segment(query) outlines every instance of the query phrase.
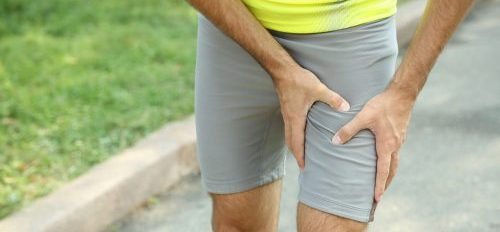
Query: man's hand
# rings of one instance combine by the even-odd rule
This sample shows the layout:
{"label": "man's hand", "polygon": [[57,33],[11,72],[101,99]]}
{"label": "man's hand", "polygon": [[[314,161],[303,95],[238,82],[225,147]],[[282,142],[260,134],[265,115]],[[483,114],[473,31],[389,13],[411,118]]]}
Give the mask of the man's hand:
{"label": "man's hand", "polygon": [[378,202],[386,188],[396,173],[399,157],[398,150],[405,140],[407,128],[414,103],[419,93],[423,87],[430,71],[445,45],[473,4],[474,0],[428,0],[425,11],[405,55],[390,84],[386,90],[368,101],[360,112],[351,121],[338,131],[331,142],[345,143],[360,130],[364,128],[370,129],[376,137],[377,169],[375,189],[375,200]]}
{"label": "man's hand", "polygon": [[346,142],[349,140],[362,129],[369,129],[374,133],[376,141],[377,164],[377,168],[375,190],[375,201],[379,201],[383,193],[392,180],[396,173],[399,160],[399,155],[398,151],[405,140],[407,127],[408,127],[415,98],[405,93],[403,89],[393,87],[386,90],[368,101],[357,115],[348,123],[339,130],[332,139],[332,142],[337,144]]}
{"label": "man's hand", "polygon": [[302,171],[305,165],[304,152],[304,138],[307,113],[315,101],[321,101],[340,111],[347,111],[350,107],[347,101],[339,95],[331,90],[316,77],[313,73],[306,69],[299,68],[290,71],[287,77],[275,82],[275,88],[279,97],[281,110],[285,126],[285,140],[287,145],[296,158],[299,167]]}

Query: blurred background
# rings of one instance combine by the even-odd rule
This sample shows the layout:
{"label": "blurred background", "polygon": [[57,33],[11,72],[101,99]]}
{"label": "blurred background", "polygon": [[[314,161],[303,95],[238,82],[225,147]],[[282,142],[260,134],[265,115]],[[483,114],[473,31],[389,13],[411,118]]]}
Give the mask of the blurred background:
{"label": "blurred background", "polygon": [[[196,37],[196,12],[183,0],[146,0],[142,1],[120,0],[48,0],[44,1],[0,0],[0,220],[57,189],[165,124],[193,114]],[[479,2],[450,41],[431,73],[415,107],[406,143],[402,148],[399,172],[378,208],[371,231],[500,231],[500,121],[500,66],[498,62],[500,51],[500,1],[485,0]],[[193,173],[165,192],[152,197],[149,201],[109,227],[106,231],[210,231],[210,201],[202,189],[199,174]],[[288,156],[280,219],[280,231],[295,231],[295,213],[298,170],[292,156]],[[399,0],[399,5],[409,2]]]}

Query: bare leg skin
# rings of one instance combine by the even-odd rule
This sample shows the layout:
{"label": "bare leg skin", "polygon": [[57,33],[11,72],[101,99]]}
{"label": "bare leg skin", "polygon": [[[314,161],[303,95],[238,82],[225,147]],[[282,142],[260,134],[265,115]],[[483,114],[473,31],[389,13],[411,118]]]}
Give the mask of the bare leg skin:
{"label": "bare leg skin", "polygon": [[367,223],[360,222],[331,214],[317,210],[302,203],[298,201],[297,208],[297,226],[298,232],[363,232],[367,231]]}
{"label": "bare leg skin", "polygon": [[282,186],[282,178],[273,182],[244,192],[228,194],[219,194],[209,193],[212,199],[213,206],[212,217],[212,228],[214,232],[274,232],[278,230],[278,226],[279,210]]}

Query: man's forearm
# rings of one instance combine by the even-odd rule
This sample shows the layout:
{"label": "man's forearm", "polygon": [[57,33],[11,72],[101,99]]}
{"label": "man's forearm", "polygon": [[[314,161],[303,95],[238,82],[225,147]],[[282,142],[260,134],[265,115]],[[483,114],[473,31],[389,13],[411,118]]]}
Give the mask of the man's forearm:
{"label": "man's forearm", "polygon": [[395,76],[390,85],[392,87],[403,90],[411,98],[416,99],[418,94],[425,84],[427,77],[435,62],[445,45],[472,5],[474,0],[428,0],[424,14],[414,35],[407,51],[397,71]]}
{"label": "man's forearm", "polygon": [[260,64],[272,77],[274,82],[278,78],[283,78],[286,76],[279,74],[288,69],[299,66],[288,53],[274,38],[258,21],[240,0],[187,0],[188,2],[226,34],[239,44],[253,56]]}

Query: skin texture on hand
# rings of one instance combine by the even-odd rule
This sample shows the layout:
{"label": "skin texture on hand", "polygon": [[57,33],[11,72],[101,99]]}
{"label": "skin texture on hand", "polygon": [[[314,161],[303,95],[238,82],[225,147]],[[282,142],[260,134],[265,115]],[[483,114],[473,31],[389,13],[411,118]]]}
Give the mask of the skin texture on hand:
{"label": "skin texture on hand", "polygon": [[377,163],[377,169],[375,189],[375,200],[379,202],[382,195],[394,177],[399,163],[399,150],[405,140],[407,127],[410,121],[412,109],[419,93],[423,87],[429,73],[442,50],[449,39],[467,13],[474,2],[473,0],[429,0],[422,18],[411,42],[408,50],[401,64],[398,68],[390,84],[386,90],[368,101],[360,112],[349,122],[340,129],[332,138],[333,143],[341,144],[345,143],[361,130],[367,128],[374,133],[376,141]]}

